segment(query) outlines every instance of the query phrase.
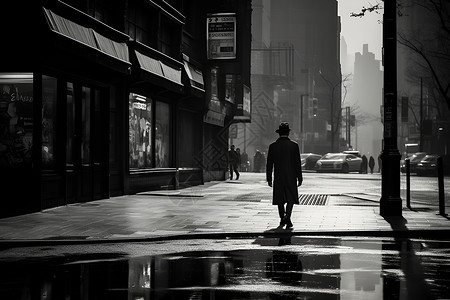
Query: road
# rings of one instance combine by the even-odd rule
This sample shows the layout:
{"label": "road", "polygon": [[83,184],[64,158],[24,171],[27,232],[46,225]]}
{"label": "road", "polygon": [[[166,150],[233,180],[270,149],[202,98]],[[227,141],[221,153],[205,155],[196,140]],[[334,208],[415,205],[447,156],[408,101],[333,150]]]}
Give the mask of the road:
{"label": "road", "polygon": [[[377,201],[381,198],[381,175],[378,173],[370,174],[348,173],[350,174],[332,173],[326,173],[304,172],[304,182],[302,186],[299,190],[300,193],[310,194],[319,193],[333,195],[349,195],[368,200]],[[411,197],[411,205],[418,204],[416,205],[435,207],[439,205],[439,194],[438,181],[436,177],[426,177],[411,175],[411,189],[410,193]],[[444,177],[444,186],[446,206],[450,206],[450,177]],[[406,201],[406,175],[400,174],[400,195],[403,201]]]}

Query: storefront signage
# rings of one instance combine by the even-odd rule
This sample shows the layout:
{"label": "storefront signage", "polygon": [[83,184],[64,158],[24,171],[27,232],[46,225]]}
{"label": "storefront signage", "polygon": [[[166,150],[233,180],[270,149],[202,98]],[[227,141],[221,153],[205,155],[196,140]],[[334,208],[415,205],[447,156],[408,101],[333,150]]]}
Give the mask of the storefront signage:
{"label": "storefront signage", "polygon": [[249,87],[245,85],[242,85],[242,97],[239,97],[237,101],[237,110],[235,115],[234,118],[236,121],[245,122],[250,122],[251,116],[251,91]]}
{"label": "storefront signage", "polygon": [[135,102],[133,104],[133,108],[142,110],[146,110],[147,109],[147,105],[143,103],[139,103]]}
{"label": "storefront signage", "polygon": [[210,124],[219,126],[223,127],[224,125],[225,114],[216,112],[209,110],[204,117],[204,122]]}
{"label": "storefront signage", "polygon": [[209,14],[207,18],[207,59],[232,59],[236,58],[236,17],[234,13],[224,13],[222,14]]}

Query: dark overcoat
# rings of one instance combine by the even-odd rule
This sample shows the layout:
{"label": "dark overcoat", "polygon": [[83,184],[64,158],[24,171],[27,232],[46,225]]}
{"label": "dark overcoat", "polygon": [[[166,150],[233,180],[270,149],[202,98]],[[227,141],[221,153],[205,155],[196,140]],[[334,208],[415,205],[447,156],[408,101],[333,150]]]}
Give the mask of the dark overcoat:
{"label": "dark overcoat", "polygon": [[297,181],[303,182],[300,153],[298,144],[287,137],[279,137],[276,141],[269,146],[266,169],[266,179],[268,182],[272,182],[272,170],[274,175],[273,186],[273,199],[272,204],[277,205],[287,203],[299,204],[298,196]]}

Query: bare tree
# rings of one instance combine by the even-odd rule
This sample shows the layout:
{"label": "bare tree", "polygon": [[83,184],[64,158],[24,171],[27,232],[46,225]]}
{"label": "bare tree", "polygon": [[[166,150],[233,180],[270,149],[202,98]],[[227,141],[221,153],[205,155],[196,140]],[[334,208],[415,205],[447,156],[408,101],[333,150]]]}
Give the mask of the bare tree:
{"label": "bare tree", "polygon": [[[428,77],[432,79],[432,85],[438,93],[440,100],[447,108],[450,112],[450,72],[448,71],[450,68],[450,1],[446,0],[397,0],[397,9],[399,17],[407,18],[412,16],[409,12],[416,8],[415,13],[429,13],[426,26],[420,28],[420,31],[398,32],[398,43],[405,47],[418,57],[415,62]],[[379,13],[383,8],[381,0],[376,3],[368,7],[363,7],[360,12],[351,13],[352,17],[364,17],[366,13],[374,12]],[[426,28],[426,32],[422,31]]]}
{"label": "bare tree", "polygon": [[[347,91],[347,85],[350,79],[351,74],[344,75],[340,78],[328,79],[319,69],[319,73],[321,77],[327,84],[329,88],[329,95],[328,99],[330,107],[330,117],[331,133],[331,137],[330,152],[336,152],[335,145],[336,138],[339,136],[340,128],[342,120],[342,114],[341,110],[342,104],[345,99]],[[341,92],[341,87],[343,87],[345,92],[344,94],[344,98],[339,97],[338,92]],[[341,99],[340,103],[337,103],[336,99]]]}

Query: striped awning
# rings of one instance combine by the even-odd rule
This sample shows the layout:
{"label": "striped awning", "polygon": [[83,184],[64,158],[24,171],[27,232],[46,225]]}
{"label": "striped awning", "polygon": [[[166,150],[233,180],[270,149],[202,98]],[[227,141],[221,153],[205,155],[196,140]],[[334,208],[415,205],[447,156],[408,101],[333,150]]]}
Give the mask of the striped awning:
{"label": "striped awning", "polygon": [[51,30],[75,41],[97,50],[105,54],[113,57],[127,63],[130,63],[128,47],[126,42],[119,42],[104,36],[93,29],[84,26],[63,17],[46,8],[43,8],[46,17]]}

